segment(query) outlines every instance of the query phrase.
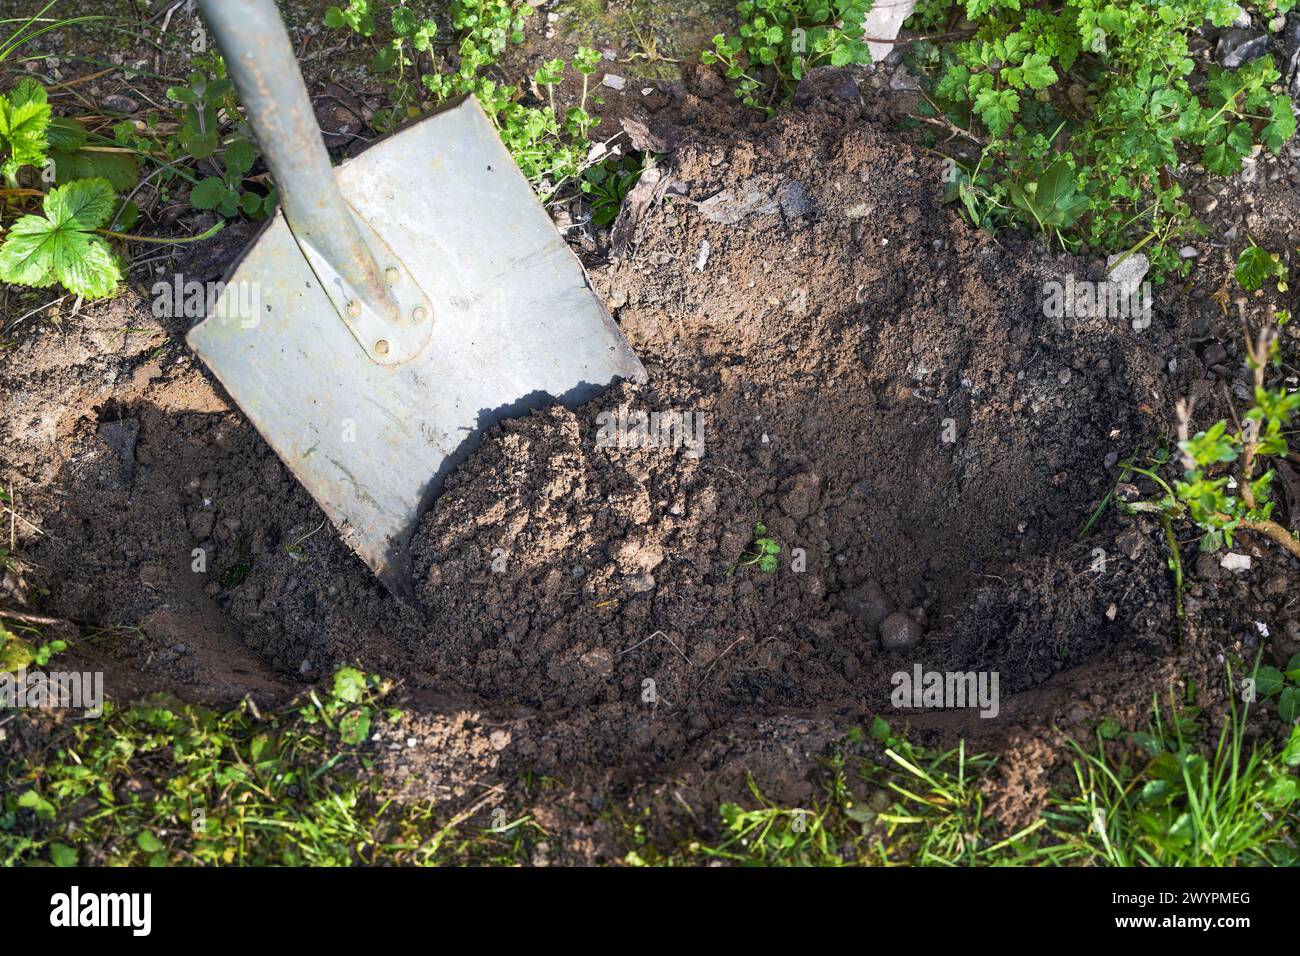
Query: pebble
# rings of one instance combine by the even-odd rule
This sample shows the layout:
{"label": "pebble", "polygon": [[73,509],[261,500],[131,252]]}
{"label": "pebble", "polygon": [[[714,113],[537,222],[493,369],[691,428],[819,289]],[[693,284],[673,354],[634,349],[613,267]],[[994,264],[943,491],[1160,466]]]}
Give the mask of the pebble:
{"label": "pebble", "polygon": [[709,260],[710,254],[710,245],[708,240],[702,240],[695,264],[697,271],[703,272]]}
{"label": "pebble", "polygon": [[1252,60],[1256,59],[1265,53],[1268,43],[1268,38],[1266,34],[1246,29],[1234,29],[1226,32],[1220,36],[1216,49],[1216,58],[1220,65],[1228,69],[1235,69]]}
{"label": "pebble", "polygon": [[619,92],[624,89],[626,85],[626,79],[620,75],[607,73],[603,77],[601,82],[603,86]]}
{"label": "pebble", "polygon": [[1250,570],[1252,563],[1251,556],[1228,551],[1220,561],[1220,566],[1229,571],[1245,571]]}
{"label": "pebble", "polygon": [[882,647],[888,651],[903,651],[915,647],[921,640],[923,636],[922,628],[909,616],[902,612],[894,612],[886,617],[881,623],[879,628]]}
{"label": "pebble", "polygon": [[1188,245],[1180,248],[1179,253],[1180,257],[1187,259],[1194,259],[1199,257],[1200,253],[1198,249],[1193,246]]}
{"label": "pebble", "polygon": [[1128,255],[1120,253],[1108,257],[1106,267],[1108,281],[1116,283],[1125,294],[1131,294],[1137,291],[1139,286],[1149,269],[1149,261],[1143,253]]}

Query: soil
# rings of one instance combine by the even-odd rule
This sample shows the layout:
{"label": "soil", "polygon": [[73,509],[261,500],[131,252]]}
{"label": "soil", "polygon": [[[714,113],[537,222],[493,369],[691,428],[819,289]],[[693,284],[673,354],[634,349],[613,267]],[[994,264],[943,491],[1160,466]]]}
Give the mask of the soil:
{"label": "soil", "polygon": [[[1040,807],[1066,735],[1084,736],[1103,715],[1135,727],[1157,696],[1195,684],[1220,701],[1224,656],[1264,653],[1280,661],[1300,647],[1297,564],[1262,541],[1239,540],[1254,569],[1237,575],[1197,558],[1195,537],[1180,542],[1192,584],[1180,627],[1160,526],[1096,508],[1119,479],[1118,462],[1174,433],[1174,401],[1193,395],[1201,425],[1227,413],[1219,385],[1234,381],[1233,324],[1208,299],[1225,270],[1208,264],[1192,283],[1158,286],[1149,328],[1106,317],[1052,318],[1043,312],[1046,282],[1102,278],[1103,262],[1051,253],[1035,240],[976,232],[942,202],[942,161],[880,125],[848,72],[822,78],[795,109],[763,124],[743,120],[713,74],[693,71],[623,109],[630,128],[670,151],[629,200],[605,258],[588,258],[590,278],[650,373],[646,386],[623,384],[579,409],[552,408],[500,425],[450,478],[413,541],[416,602],[397,602],[335,536],[321,512],[183,344],[190,319],[153,316],[145,285],[109,303],[39,312],[0,356],[0,464],[24,520],[14,528],[34,610],[73,622],[86,637],[73,653],[109,671],[109,693],[128,697],[159,686],[202,701],[284,697],[347,661],[401,680],[410,711],[392,741],[378,741],[380,768],[401,798],[455,801],[536,772],[562,781],[532,811],[562,833],[552,852],[566,862],[603,859],[611,836],[595,814],[614,802],[661,809],[656,832],[701,825],[719,798],[737,799],[751,773],[775,800],[811,797],[818,759],[851,725],[881,714],[931,741],[971,738],[1004,757],[993,805],[1008,826]],[[1002,695],[999,717],[894,708],[891,675],[917,665],[940,671],[997,671]],[[601,424],[622,411],[688,412],[703,424],[703,446],[608,447]],[[757,521],[781,547],[772,573],[753,564]],[[208,249],[176,269],[214,279],[225,264]],[[1293,498],[1280,518],[1300,520]]]}

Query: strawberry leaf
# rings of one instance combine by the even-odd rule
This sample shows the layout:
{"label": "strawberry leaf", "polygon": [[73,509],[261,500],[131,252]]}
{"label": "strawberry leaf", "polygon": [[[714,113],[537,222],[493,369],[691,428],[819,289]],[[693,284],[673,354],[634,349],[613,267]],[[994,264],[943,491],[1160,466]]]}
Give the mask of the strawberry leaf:
{"label": "strawberry leaf", "polygon": [[56,188],[47,195],[43,205],[45,216],[26,215],[15,221],[0,249],[0,280],[40,288],[48,287],[57,281],[74,294],[88,298],[111,296],[122,277],[116,258],[104,239],[92,233],[106,222],[114,209],[115,197],[111,184],[101,179],[87,179]]}

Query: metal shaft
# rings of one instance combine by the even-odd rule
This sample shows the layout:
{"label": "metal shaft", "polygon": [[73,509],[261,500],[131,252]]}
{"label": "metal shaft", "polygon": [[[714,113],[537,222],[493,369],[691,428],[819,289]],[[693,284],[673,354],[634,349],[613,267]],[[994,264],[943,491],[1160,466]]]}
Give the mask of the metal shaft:
{"label": "metal shaft", "polygon": [[381,271],[337,185],[333,169],[283,22],[272,0],[198,0],[205,20],[213,30],[275,183],[283,213],[299,246],[314,265],[323,261],[328,268],[318,270],[318,276],[337,309],[355,318],[360,312],[373,313],[381,322],[403,324],[398,307],[385,287]]}

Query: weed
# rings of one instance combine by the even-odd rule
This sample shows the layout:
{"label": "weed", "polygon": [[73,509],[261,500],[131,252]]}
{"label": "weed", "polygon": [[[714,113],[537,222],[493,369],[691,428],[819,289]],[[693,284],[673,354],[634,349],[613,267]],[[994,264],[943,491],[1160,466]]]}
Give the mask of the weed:
{"label": "weed", "polygon": [[1288,288],[1288,270],[1278,254],[1269,252],[1256,245],[1253,241],[1239,254],[1234,272],[1234,276],[1243,289],[1249,292],[1253,292],[1259,289],[1268,281],[1275,280],[1277,292],[1286,292]]}
{"label": "weed", "polygon": [[1178,708],[1172,701],[1166,714],[1156,703],[1151,730],[1127,736],[1136,749],[1111,756],[1109,743],[1099,731],[1096,747],[1087,751],[1076,743],[1072,787],[1044,814],[1051,832],[1061,842],[1063,863],[1121,866],[1158,866],[1293,865],[1300,861],[1300,854],[1288,835],[1296,826],[1295,808],[1300,801],[1300,782],[1290,769],[1300,765],[1300,727],[1294,728],[1287,742],[1275,753],[1253,748],[1247,754],[1244,744],[1245,716],[1234,707],[1209,755],[1199,752],[1194,743],[1200,715],[1193,706]]}
{"label": "weed", "polygon": [[[1195,742],[1204,735],[1202,714],[1190,702],[1190,698],[1165,710],[1155,705],[1149,729],[1128,734],[1110,717],[1100,724],[1091,747],[1072,743],[1074,755],[1068,774],[1035,821],[1007,834],[989,810],[986,795],[994,757],[969,753],[963,743],[941,751],[915,746],[878,716],[866,733],[854,726],[826,760],[821,796],[811,808],[785,807],[768,799],[751,779],[752,810],[726,803],[719,810],[721,834],[715,843],[696,838],[667,853],[648,844],[644,819],[624,826],[633,847],[625,859],[631,865],[688,865],[712,858],[753,865],[1208,865],[1297,865],[1300,853],[1291,835],[1300,823],[1300,725],[1282,743],[1245,746],[1246,713],[1232,709],[1208,755]],[[1260,669],[1258,687],[1264,689],[1267,671]],[[865,800],[852,794],[865,789]]]}
{"label": "weed", "polygon": [[[15,672],[31,666],[45,667],[54,656],[66,650],[68,645],[65,641],[57,639],[44,640],[36,629],[28,627],[22,627],[11,630],[0,619],[0,672]],[[28,633],[27,639],[20,635],[19,631]]]}
{"label": "weed", "polygon": [[1280,76],[1270,57],[1262,57],[1232,71],[1211,65],[1201,93],[1194,89],[1188,40],[1207,20],[1219,27],[1230,25],[1240,8],[1225,0],[1067,0],[1064,4],[1010,0],[925,3],[918,26],[942,23],[948,11],[958,7],[977,25],[974,34],[942,48],[919,43],[912,62],[927,73],[924,119],[981,150],[975,166],[957,156],[954,175],[979,201],[965,203],[967,214],[978,224],[993,228],[1007,222],[1022,222],[1051,233],[1073,251],[1084,245],[1116,252],[1148,244],[1154,274],[1185,271],[1177,242],[1197,229],[1173,173],[1183,151],[1191,151],[1210,174],[1236,174],[1258,144],[1277,154],[1297,128],[1289,96],[1269,91]]}
{"label": "weed", "polygon": [[765,573],[774,573],[778,566],[778,556],[781,550],[779,543],[769,535],[766,525],[760,520],[755,522],[752,539],[738,561],[727,573],[732,573],[738,568],[757,566],[759,570]]}
{"label": "weed", "polygon": [[599,228],[610,225],[616,218],[626,196],[639,179],[645,167],[643,157],[637,153],[621,157],[617,157],[589,167],[583,172],[580,187],[587,196],[591,205],[591,224]]}
{"label": "weed", "polygon": [[[521,0],[453,0],[449,10],[448,44],[442,57],[414,57],[411,53],[431,53],[440,29],[434,21],[417,18],[401,0],[352,0],[346,8],[330,7],[325,21],[328,26],[348,30],[379,46],[371,66],[390,82],[390,106],[374,118],[380,130],[466,94],[475,94],[523,173],[544,201],[554,198],[563,187],[577,181],[590,164],[590,134],[599,121],[587,109],[601,100],[589,89],[589,79],[600,60],[600,53],[588,48],[579,48],[570,62],[558,58],[545,62],[532,76],[532,86],[545,101],[528,103],[523,88],[500,82],[489,75],[507,45],[522,42],[525,19],[533,14],[533,8]],[[555,100],[555,90],[571,67],[582,78],[578,104],[561,111]]]}
{"label": "weed", "polygon": [[[238,116],[233,82],[223,76],[210,77],[199,71],[189,74],[186,84],[167,88],[168,99],[178,104],[181,111],[181,123],[173,141],[164,148],[173,156],[181,155],[210,167],[215,172],[197,181],[190,192],[190,202],[197,209],[214,210],[226,218],[234,217],[241,212],[253,219],[263,219],[274,210],[277,200],[276,190],[258,191],[247,186],[245,180],[258,158],[258,151],[251,141],[239,133],[224,133],[220,121],[221,114],[231,117]],[[129,141],[130,134],[123,130],[123,136]]]}
{"label": "weed", "polygon": [[1277,713],[1279,718],[1286,723],[1295,724],[1300,718],[1300,652],[1291,657],[1283,671],[1269,665],[1258,667],[1253,676],[1256,699],[1262,700],[1277,697]]}
{"label": "weed", "polygon": [[1222,418],[1205,430],[1190,435],[1191,403],[1179,401],[1179,460],[1183,469],[1182,478],[1169,483],[1155,469],[1128,464],[1132,471],[1153,481],[1164,492],[1160,499],[1119,503],[1123,511],[1156,513],[1165,521],[1188,518],[1204,531],[1201,548],[1211,552],[1226,544],[1232,546],[1236,532],[1242,528],[1261,534],[1300,559],[1300,540],[1272,517],[1276,502],[1273,489],[1276,472],[1270,467],[1257,475],[1256,471],[1269,458],[1285,458],[1289,452],[1286,431],[1300,409],[1300,391],[1288,390],[1284,383],[1271,387],[1266,380],[1267,369],[1281,362],[1276,325],[1268,320],[1253,339],[1246,339],[1247,363],[1253,374],[1253,401],[1238,424],[1233,428]]}
{"label": "weed", "polygon": [[428,805],[401,805],[381,793],[366,744],[376,723],[399,719],[400,712],[380,705],[391,688],[376,677],[345,666],[325,687],[274,713],[264,715],[249,700],[223,712],[159,696],[120,708],[109,702],[101,719],[74,723],[37,751],[1,754],[6,784],[0,792],[0,864],[223,865],[343,865],[379,862],[435,864],[467,861],[508,864],[526,861],[539,828],[526,813],[490,829],[465,829],[468,821],[483,804],[483,797],[449,819]]}
{"label": "weed", "polygon": [[873,0],[743,0],[736,7],[742,18],[737,37],[713,36],[713,49],[701,53],[702,63],[722,65],[728,79],[734,81],[736,94],[746,105],[774,114],[776,106],[791,99],[799,81],[813,68],[824,65],[838,66],[870,64],[871,60],[862,25]]}
{"label": "weed", "polygon": [[243,583],[252,569],[249,542],[247,538],[241,537],[236,543],[234,559],[218,573],[218,581],[225,589],[233,589]]}

